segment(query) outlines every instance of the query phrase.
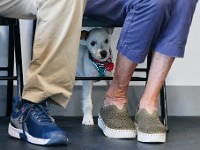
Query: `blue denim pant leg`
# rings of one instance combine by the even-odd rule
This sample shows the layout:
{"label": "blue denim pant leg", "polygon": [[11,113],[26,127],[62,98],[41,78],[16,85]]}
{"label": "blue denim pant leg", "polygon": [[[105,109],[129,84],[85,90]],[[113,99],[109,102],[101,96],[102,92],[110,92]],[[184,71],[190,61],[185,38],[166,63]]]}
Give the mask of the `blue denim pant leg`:
{"label": "blue denim pant leg", "polygon": [[[171,49],[171,51],[167,50],[170,48],[164,48],[165,44],[169,47],[170,44],[175,45],[177,44],[167,42],[164,37],[170,37],[173,31],[171,32],[166,32],[172,28],[170,25],[172,21],[178,19],[174,15],[173,10],[176,11],[175,6],[184,1],[188,1],[188,0],[132,0],[87,0],[86,10],[85,11],[85,15],[101,21],[112,23],[113,25],[117,24],[122,24],[123,26],[119,41],[117,47],[118,51],[129,59],[136,63],[142,63],[145,59],[146,56],[151,49],[154,48],[158,51],[162,52],[167,55],[171,56],[171,53],[178,53],[179,49]],[[178,21],[176,26],[174,26],[174,30],[179,30],[179,28],[183,28],[181,22]],[[193,7],[188,7],[185,13],[194,11]],[[187,23],[188,18],[185,18],[185,22],[190,25],[190,19]],[[181,36],[177,34],[178,38],[182,39]],[[195,0],[189,0],[190,2]],[[187,4],[191,4],[189,1]],[[182,9],[183,12],[186,9]]]}
{"label": "blue denim pant leg", "polygon": [[117,45],[117,49],[121,54],[125,56],[129,59],[136,63],[140,63],[143,62],[146,56],[151,48],[153,42],[155,42],[157,38],[162,27],[168,22],[170,13],[171,5],[171,0],[87,0],[87,3],[85,11],[85,16],[100,20],[101,21],[112,23],[113,25],[117,24],[117,25],[121,24],[123,26],[119,41]]}
{"label": "blue denim pant leg", "polygon": [[160,35],[157,41],[154,46],[154,50],[155,50],[163,54],[173,57],[183,57],[184,55],[185,47],[187,40],[188,35],[190,26],[191,24],[197,1],[198,0],[172,0],[171,16],[170,17],[168,25],[161,31]]}
{"label": "blue denim pant leg", "polygon": [[132,4],[130,8],[127,13],[126,19],[125,19],[121,34],[120,39],[117,46],[118,51],[129,59],[136,63],[142,63],[151,49],[159,35],[160,31],[168,24],[170,16],[171,4],[171,0],[141,0],[136,4]]}

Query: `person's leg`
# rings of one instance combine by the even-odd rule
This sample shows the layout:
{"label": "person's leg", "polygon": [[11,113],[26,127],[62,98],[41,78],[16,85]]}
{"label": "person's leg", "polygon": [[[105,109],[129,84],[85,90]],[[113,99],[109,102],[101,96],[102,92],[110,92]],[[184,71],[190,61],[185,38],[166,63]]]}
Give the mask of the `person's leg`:
{"label": "person's leg", "polygon": [[[64,1],[48,0],[6,0],[0,2],[0,15],[6,17],[16,18],[29,19],[37,18],[37,22],[35,36],[33,52],[34,55],[29,67],[28,72],[26,76],[26,81],[23,93],[22,98],[35,103],[39,103],[47,98],[50,98],[60,105],[66,107],[71,95],[72,91],[73,84],[75,79],[75,74],[78,52],[79,43],[80,39],[80,34],[82,22],[82,18],[85,6],[86,0],[62,0]],[[55,13],[48,13],[53,12]]]}
{"label": "person's leg", "polygon": [[[103,130],[104,134],[107,136],[114,138],[134,138],[136,135],[136,131],[134,126],[134,122],[132,120],[129,116],[127,109],[127,107],[123,107],[123,109],[119,110],[115,106],[115,105],[108,103],[104,105],[109,107],[105,107],[101,108],[100,113],[98,124]],[[137,0],[119,0],[113,1],[101,0],[95,1],[97,0],[87,0],[86,8],[85,11],[84,15],[91,18],[96,19],[105,23],[107,23],[115,25],[123,25],[124,22],[126,18],[127,12],[126,12],[131,5],[134,5],[138,3]],[[124,68],[124,72],[126,70],[124,66],[121,65],[122,68]],[[128,66],[128,63],[123,64]],[[126,103],[125,105],[122,106],[126,106]]]}
{"label": "person's leg", "polygon": [[[127,95],[128,85],[131,77],[138,63],[143,62],[150,49],[153,40],[157,38],[161,29],[167,24],[170,10],[171,6],[169,1],[164,1],[166,2],[152,0],[145,3],[141,3],[135,6],[135,9],[131,10],[127,15],[126,20],[123,27],[121,36],[117,47],[119,51],[114,78],[110,87],[106,95],[105,103],[112,103],[116,105],[120,110],[127,102]],[[153,18],[156,22],[151,22]],[[141,13],[143,9],[147,10]]]}
{"label": "person's leg", "polygon": [[136,115],[135,122],[137,123],[138,131],[137,130],[138,136],[138,140],[142,142],[166,142],[166,132],[165,128],[160,121],[158,115],[158,103],[161,86],[162,86],[173,62],[175,57],[184,57],[184,51],[190,26],[197,1],[195,0],[188,1],[186,0],[182,1],[176,0],[172,0],[171,16],[168,25],[162,30],[160,35],[157,41],[154,46],[155,53],[153,51],[152,63],[150,69],[148,81],[143,95],[140,102],[139,109]]}
{"label": "person's leg", "polygon": [[134,71],[137,66],[137,63],[135,63],[119,53],[118,52],[116,63],[116,68],[114,73],[114,77],[110,87],[107,92],[104,103],[105,107],[111,105],[116,105],[118,109],[123,109],[124,105],[126,105],[128,101],[127,99],[127,95],[129,83]]}
{"label": "person's leg", "polygon": [[162,123],[160,121],[158,115],[158,97],[160,93],[161,86],[162,86],[164,82],[172,64],[174,60],[174,58],[162,54],[158,52],[153,52],[152,60],[149,74],[148,79],[145,90],[142,97],[140,101],[139,110],[138,109],[136,115],[135,120],[136,125],[137,123],[137,132],[138,136],[137,137],[138,141],[145,142],[166,142],[166,130]]}
{"label": "person's leg", "polygon": [[[67,104],[72,91],[72,88],[75,77],[76,63],[78,54],[78,50],[82,20],[83,12],[84,12],[85,0],[63,0],[59,1],[55,0],[32,0],[34,5],[29,6],[29,1],[25,0],[22,0],[18,3],[8,0],[4,3],[0,3],[1,7],[10,8],[0,12],[2,16],[20,18],[33,18],[37,17],[37,23],[33,50],[34,56],[27,73],[27,78],[23,93],[22,100],[18,99],[14,99],[14,106],[8,131],[10,135],[16,138],[23,139],[31,143],[42,145],[60,145],[67,144],[67,138],[65,132],[60,129],[55,123],[54,119],[47,113],[46,99],[49,98],[53,100],[65,108]],[[32,14],[27,10],[37,10]]]}
{"label": "person's leg", "polygon": [[[155,52],[151,69],[150,73],[151,75],[150,80],[152,79],[154,71],[157,70],[154,65],[161,62],[159,67],[157,68],[162,67],[164,62],[168,63],[162,69],[163,72],[159,72],[160,79],[156,82],[157,86],[152,86],[154,91],[153,93],[156,98],[159,93],[160,88],[169,70],[174,59],[173,57],[184,55],[180,50],[185,48],[181,43],[182,48],[177,45],[172,42],[179,38],[174,37],[180,37],[186,40],[183,36],[187,36],[187,34],[189,27],[196,2],[196,0],[192,1],[186,1],[181,5],[185,7],[180,7],[181,1],[173,0],[173,6],[172,8],[171,1],[153,1],[148,1],[149,5],[145,6],[151,9],[147,9],[147,14],[141,9],[143,5],[135,5],[129,9],[126,17],[127,22],[131,20],[132,22],[131,26],[125,21],[120,40],[118,44],[118,48],[119,52],[117,60],[117,64],[127,64],[131,68],[124,69],[124,67],[120,65],[116,65],[116,73],[114,77],[113,81],[107,93],[105,101],[105,105],[108,106],[113,104],[117,106],[118,108],[122,108],[127,102],[126,94],[127,92],[127,86],[129,82],[130,75],[134,70],[138,63],[142,62],[146,56],[149,51],[150,46],[155,46],[157,51],[160,51],[161,53],[170,55],[171,57],[166,56],[159,53],[160,52]],[[160,137],[154,139],[154,142],[164,142],[166,138],[166,131],[164,127],[160,122],[158,118],[157,113],[155,113],[154,122],[158,122],[157,126],[156,131],[161,135],[161,140]],[[171,41],[166,41],[167,43],[163,41],[158,41],[157,47],[155,42],[158,38],[161,39],[165,37],[165,36],[170,38]],[[140,119],[140,123],[144,120],[148,121],[148,117],[152,117],[149,114],[147,116],[143,115],[143,119]],[[171,38],[167,31],[171,30],[173,28],[174,30],[169,33],[175,33],[176,36]],[[151,81],[148,81],[148,86],[143,96],[145,96],[147,92],[151,86]],[[190,20],[179,12],[186,11],[183,13],[188,13]],[[180,10],[176,11],[176,16],[172,12],[176,10],[174,6],[177,7],[179,5]],[[180,25],[180,17],[184,21],[184,25]],[[144,105],[143,104],[145,100],[141,100],[141,109]],[[163,58],[160,60],[154,60],[159,56]],[[159,34],[165,30],[168,34]],[[128,15],[132,13],[131,8],[134,8],[133,15]],[[181,31],[186,34],[180,34],[176,31]],[[157,99],[154,99],[153,103],[157,104]],[[146,24],[146,29],[141,25]],[[143,4],[147,2],[147,1],[142,1]],[[188,9],[184,10],[183,8],[188,7]],[[178,30],[177,25],[181,26]],[[172,28],[169,24],[173,24]],[[146,142],[150,142],[148,138]],[[139,26],[144,28],[137,28]],[[153,127],[155,130],[155,123]],[[151,109],[154,110],[155,106]],[[127,73],[127,76],[123,74]],[[164,6],[165,9],[161,8]],[[178,2],[179,4],[175,4]],[[177,18],[177,14],[179,15]],[[171,18],[169,21],[169,17]],[[126,25],[128,24],[128,28]],[[136,119],[140,117],[136,117]],[[185,3],[188,2],[188,4]]]}
{"label": "person's leg", "polygon": [[[124,23],[120,39],[117,48],[119,52],[118,54],[115,72],[114,78],[109,89],[106,94],[105,101],[105,108],[101,109],[98,123],[101,128],[106,136],[118,138],[131,138],[135,137],[134,128],[129,119],[127,119],[128,113],[125,118],[122,114],[120,119],[114,118],[115,114],[120,114],[124,113],[124,107],[127,103],[127,96],[128,84],[137,64],[143,62],[150,49],[153,40],[157,38],[162,27],[167,24],[170,12],[171,5],[171,1],[149,0],[142,1],[138,0],[120,1],[116,1],[116,3],[109,5],[108,1],[101,0],[96,2],[98,5],[89,4],[92,0],[87,0],[86,12],[86,16],[93,17],[100,18],[102,17],[105,22],[110,20],[110,15],[114,10],[114,19],[118,20],[122,19]],[[105,11],[101,12],[101,7],[105,7]],[[118,110],[112,106],[117,106]],[[127,124],[130,125],[127,129]],[[117,13],[123,14],[121,16]],[[87,11],[88,8],[91,12]],[[112,21],[114,24],[116,21]],[[100,9],[97,8],[100,7]],[[106,14],[103,13],[106,12]],[[121,124],[121,126],[118,125]]]}
{"label": "person's leg", "polygon": [[148,113],[152,114],[154,110],[157,110],[158,108],[158,102],[160,91],[161,88],[164,82],[172,64],[175,58],[167,56],[158,52],[153,52],[152,60],[150,69],[148,79],[144,93],[140,101],[140,109],[144,108],[145,109],[146,109]]}
{"label": "person's leg", "polygon": [[50,98],[61,106],[66,107],[71,95],[73,86],[75,79],[75,73],[77,61],[82,21],[82,18],[84,10],[85,0],[43,0],[38,2],[37,20],[34,43],[33,54],[33,59],[27,72],[25,85],[24,88],[22,98],[33,102],[38,103],[42,101],[47,98]]}
{"label": "person's leg", "polygon": [[149,79],[144,93],[142,97],[140,102],[140,106],[141,108],[145,108],[149,113],[152,113],[158,106],[158,98],[160,91],[162,85],[165,79],[174,59],[174,57],[183,57],[189,29],[192,19],[196,4],[197,0],[193,0],[189,1],[185,0],[183,1],[173,0],[171,14],[172,14],[170,18],[169,23],[162,34],[160,36],[156,43],[154,48],[156,52],[154,54],[152,60],[151,68],[149,74]]}
{"label": "person's leg", "polygon": [[[123,25],[121,36],[117,48],[119,52],[116,67],[114,78],[110,87],[106,95],[105,102],[106,106],[110,103],[114,104],[121,109],[127,103],[127,99],[126,95],[128,87],[129,82],[133,72],[138,63],[143,62],[151,46],[153,40],[157,38],[158,35],[161,28],[166,25],[170,14],[169,9],[171,8],[170,1],[148,0],[143,1],[137,0],[119,1],[111,2],[104,0],[95,1],[93,0],[87,0],[85,15],[86,16],[92,17],[105,22],[110,22],[114,24],[119,24],[119,23]],[[153,18],[156,21],[151,22]],[[126,65],[128,67],[123,67]],[[100,10],[104,10],[103,12]],[[123,74],[120,73],[123,72]]]}

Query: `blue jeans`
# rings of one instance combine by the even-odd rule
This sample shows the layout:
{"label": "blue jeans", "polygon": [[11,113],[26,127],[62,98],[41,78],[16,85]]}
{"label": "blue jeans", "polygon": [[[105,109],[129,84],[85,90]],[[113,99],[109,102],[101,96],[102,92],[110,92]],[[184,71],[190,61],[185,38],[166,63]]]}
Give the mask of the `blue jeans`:
{"label": "blue jeans", "polygon": [[118,25],[122,25],[122,31],[118,42],[117,49],[121,54],[125,56],[129,59],[136,63],[142,63],[145,59],[150,50],[154,50],[171,57],[184,57],[184,52],[189,30],[191,24],[194,11],[196,6],[197,0],[87,0],[87,3],[84,15],[104,22],[109,22],[109,24]]}

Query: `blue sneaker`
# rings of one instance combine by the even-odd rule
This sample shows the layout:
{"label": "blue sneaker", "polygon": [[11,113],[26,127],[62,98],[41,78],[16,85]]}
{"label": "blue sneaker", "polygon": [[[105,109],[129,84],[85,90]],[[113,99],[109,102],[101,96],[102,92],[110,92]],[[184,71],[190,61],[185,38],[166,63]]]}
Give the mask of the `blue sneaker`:
{"label": "blue sneaker", "polygon": [[22,105],[23,106],[19,106],[20,98],[16,98],[12,101],[14,101],[13,107],[13,111],[11,115],[11,119],[9,125],[8,131],[9,135],[15,138],[22,139],[31,143],[39,145],[67,145],[68,141],[68,139],[65,132],[60,129],[55,123],[54,119],[47,113],[47,105],[45,101],[39,104],[30,103],[25,101]]}

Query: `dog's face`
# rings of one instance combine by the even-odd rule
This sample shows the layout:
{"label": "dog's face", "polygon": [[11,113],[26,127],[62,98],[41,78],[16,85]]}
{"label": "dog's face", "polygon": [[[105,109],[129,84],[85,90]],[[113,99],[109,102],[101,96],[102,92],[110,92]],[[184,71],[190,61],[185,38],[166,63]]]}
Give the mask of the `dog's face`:
{"label": "dog's face", "polygon": [[104,28],[94,28],[94,29],[87,33],[86,37],[85,38],[87,47],[89,50],[93,58],[98,59],[96,60],[103,62],[101,61],[106,61],[110,56],[111,55],[110,51],[111,45],[111,34],[108,29]]}

